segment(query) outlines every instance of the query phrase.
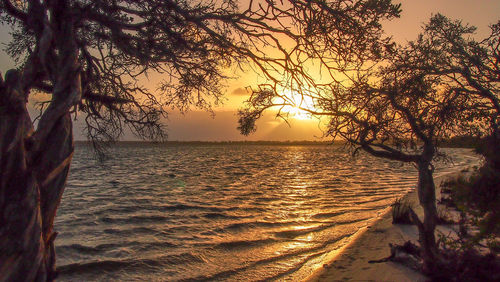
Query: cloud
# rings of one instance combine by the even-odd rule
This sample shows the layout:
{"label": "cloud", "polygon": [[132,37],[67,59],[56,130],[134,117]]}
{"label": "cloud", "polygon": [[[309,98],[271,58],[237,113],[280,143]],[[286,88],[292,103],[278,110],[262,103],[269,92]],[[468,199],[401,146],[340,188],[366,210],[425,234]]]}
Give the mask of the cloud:
{"label": "cloud", "polygon": [[235,89],[231,92],[232,95],[239,96],[243,96],[250,95],[251,93],[251,91],[246,89],[247,88],[241,87],[239,87]]}

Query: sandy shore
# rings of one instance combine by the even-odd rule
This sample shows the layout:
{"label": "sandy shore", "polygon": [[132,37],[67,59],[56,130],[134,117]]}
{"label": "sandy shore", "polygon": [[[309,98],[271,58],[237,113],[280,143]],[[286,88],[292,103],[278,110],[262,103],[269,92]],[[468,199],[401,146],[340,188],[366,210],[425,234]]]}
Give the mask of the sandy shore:
{"label": "sandy shore", "polygon": [[[352,241],[341,249],[331,253],[327,256],[324,263],[305,280],[308,281],[411,281],[426,281],[427,279],[424,275],[400,264],[391,261],[379,263],[368,263],[369,260],[377,260],[390,256],[390,252],[389,243],[402,244],[409,240],[415,243],[418,241],[418,231],[416,226],[412,225],[393,225],[392,220],[391,209],[389,206],[372,225],[358,231]],[[437,199],[440,199],[440,193],[439,188],[442,181],[456,176],[460,174],[460,169],[455,172],[449,173],[435,178],[435,182],[437,190]],[[422,218],[422,210],[418,203],[416,191],[412,191],[405,196],[413,205],[416,213]],[[448,234],[449,230],[446,226],[439,226],[437,227]]]}

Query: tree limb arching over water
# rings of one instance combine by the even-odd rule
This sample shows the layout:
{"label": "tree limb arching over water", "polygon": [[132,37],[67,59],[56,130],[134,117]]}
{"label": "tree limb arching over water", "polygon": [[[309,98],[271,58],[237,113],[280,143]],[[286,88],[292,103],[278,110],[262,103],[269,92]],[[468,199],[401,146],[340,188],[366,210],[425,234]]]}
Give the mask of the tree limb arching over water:
{"label": "tree limb arching over water", "polygon": [[[160,121],[173,106],[185,111],[191,106],[210,110],[222,97],[220,83],[226,78],[224,71],[227,67],[249,63],[274,85],[281,83],[284,77],[295,84],[304,82],[313,83],[312,79],[303,68],[302,61],[316,50],[308,48],[321,30],[336,31],[337,39],[328,44],[348,60],[357,53],[351,47],[348,53],[342,52],[349,40],[363,42],[379,30],[379,19],[397,16],[398,7],[385,0],[337,1],[252,1],[242,4],[232,0],[210,1],[190,1],[154,0],[136,1],[2,0],[0,4],[1,22],[13,28],[12,39],[7,48],[9,55],[18,61],[19,69],[8,71],[0,82],[0,218],[0,280],[50,281],[56,278],[54,242],[58,233],[53,230],[54,218],[62,196],[73,153],[72,115],[81,114],[86,120],[88,136],[95,141],[114,140],[122,134],[124,127],[128,127],[141,138],[159,140],[165,138],[164,128]],[[43,109],[35,130],[26,105],[33,97],[32,92],[41,92],[50,96],[47,107]],[[141,85],[139,81],[150,73],[163,73],[164,80],[155,92]],[[363,48],[379,48],[374,45],[368,45]]]}
{"label": "tree limb arching over water", "polygon": [[[339,51],[346,56],[340,56],[335,44],[337,37],[328,29],[315,30],[319,42],[310,43],[310,59],[331,78],[331,83],[318,83],[304,87],[304,84],[264,85],[255,91],[240,112],[239,128],[244,135],[256,131],[255,122],[266,110],[273,108],[297,107],[315,117],[326,117],[325,136],[347,141],[355,153],[359,150],[363,150],[375,156],[414,164],[418,170],[418,181],[417,188],[419,201],[424,210],[424,219],[412,216],[418,227],[425,272],[438,271],[443,262],[438,250],[434,234],[437,218],[435,187],[433,179],[433,161],[443,156],[438,147],[441,140],[461,134],[490,136],[492,148],[498,149],[500,133],[498,128],[500,92],[499,67],[499,24],[491,25],[491,35],[482,41],[475,41],[472,36],[476,29],[438,14],[433,16],[417,39],[404,46],[397,45],[381,37],[381,30],[360,42],[354,41],[352,47],[360,52],[351,53],[348,48]],[[303,107],[283,95],[280,89],[287,87],[304,99],[312,102],[313,106]],[[277,116],[287,119],[286,115],[279,111]],[[379,48],[364,48],[372,45]]]}

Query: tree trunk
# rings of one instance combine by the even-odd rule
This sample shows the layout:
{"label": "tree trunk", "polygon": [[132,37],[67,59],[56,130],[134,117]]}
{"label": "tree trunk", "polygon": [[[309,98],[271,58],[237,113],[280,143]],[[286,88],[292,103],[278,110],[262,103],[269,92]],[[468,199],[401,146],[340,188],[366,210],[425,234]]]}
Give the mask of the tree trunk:
{"label": "tree trunk", "polygon": [[46,138],[39,143],[40,152],[31,152],[27,141],[34,131],[26,106],[26,102],[18,92],[8,87],[0,87],[0,223],[0,281],[51,281],[56,277],[55,262],[53,222],[64,188],[73,151],[72,128],[70,117],[68,113],[59,118]]}
{"label": "tree trunk", "polygon": [[421,253],[424,264],[424,272],[432,272],[440,265],[439,260],[439,255],[435,237],[435,231],[437,219],[437,212],[435,190],[435,186],[430,161],[422,161],[418,163],[418,187],[417,185],[419,202],[423,209],[424,213],[424,218],[422,223],[414,214],[414,219],[416,220],[419,231],[419,239],[421,246]]}
{"label": "tree trunk", "polygon": [[41,214],[39,204],[39,192],[36,180],[27,162],[27,153],[24,143],[25,138],[34,131],[27,111],[24,105],[13,99],[7,99],[15,95],[2,91],[1,96],[2,100],[0,118],[0,143],[1,147],[0,158],[0,169],[1,173],[0,188],[0,281],[31,281],[42,275],[43,268],[44,246],[42,236],[42,229]]}
{"label": "tree trunk", "polygon": [[[69,1],[56,1],[49,6],[50,19],[41,6],[32,9],[43,9],[37,12],[44,19],[42,37],[37,43],[35,51],[31,53],[21,72],[13,70],[8,71],[5,78],[5,84],[0,78],[0,271],[0,281],[51,281],[56,277],[54,240],[57,234],[53,229],[54,220],[64,189],[73,153],[72,121],[70,115],[70,109],[81,101],[81,79],[78,47],[75,37],[75,15],[69,8]],[[29,92],[36,84],[48,80],[50,80],[52,100],[40,119],[35,133],[26,106],[29,96]]]}

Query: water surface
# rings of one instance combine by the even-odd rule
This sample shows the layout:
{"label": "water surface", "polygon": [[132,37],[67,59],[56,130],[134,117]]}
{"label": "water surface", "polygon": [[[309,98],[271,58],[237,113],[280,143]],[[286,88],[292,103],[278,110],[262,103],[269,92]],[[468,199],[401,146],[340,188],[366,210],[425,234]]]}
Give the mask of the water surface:
{"label": "water surface", "polygon": [[[113,146],[109,152],[112,158],[99,165],[94,159],[90,148],[84,145],[77,145],[68,183],[56,220],[58,264],[62,270],[58,280],[128,280],[201,280],[218,281],[300,280],[307,276],[315,263],[319,262],[326,253],[346,243],[351,235],[364,226],[398,197],[415,188],[416,172],[413,166],[379,159],[363,154],[354,159],[341,147],[324,145],[310,146],[233,145],[223,144],[195,145],[182,144],[165,146],[150,144],[127,143]],[[442,174],[475,163],[478,158],[466,149],[446,149],[455,162],[437,165],[436,174]]]}

